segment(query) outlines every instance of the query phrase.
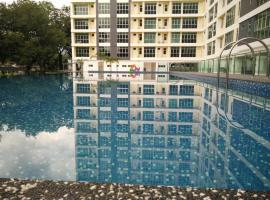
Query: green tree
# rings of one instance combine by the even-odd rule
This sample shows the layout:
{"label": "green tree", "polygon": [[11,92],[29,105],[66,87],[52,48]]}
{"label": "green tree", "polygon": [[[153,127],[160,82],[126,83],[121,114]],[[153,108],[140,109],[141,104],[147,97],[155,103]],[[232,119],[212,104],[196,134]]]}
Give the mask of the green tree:
{"label": "green tree", "polygon": [[111,81],[112,73],[112,64],[114,63],[118,63],[119,59],[116,57],[109,56],[102,52],[98,52],[97,55],[97,57],[105,62],[105,63],[109,63],[110,67],[111,77],[110,75],[110,79]]}

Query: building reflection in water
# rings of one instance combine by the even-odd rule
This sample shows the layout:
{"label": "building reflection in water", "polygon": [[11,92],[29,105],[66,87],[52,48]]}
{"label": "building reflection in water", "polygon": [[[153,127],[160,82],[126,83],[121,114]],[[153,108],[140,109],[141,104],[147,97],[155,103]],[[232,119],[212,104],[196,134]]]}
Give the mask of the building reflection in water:
{"label": "building reflection in water", "polygon": [[[216,92],[215,87],[201,84],[191,80],[169,80],[168,76],[158,74],[146,75],[133,78],[126,74],[121,74],[121,78],[106,80],[103,75],[91,80],[74,79],[74,103],[76,138],[76,168],[78,181],[130,183],[134,184],[165,185],[185,187],[189,186],[194,187],[236,188],[270,190],[270,148],[269,103],[257,97],[256,102],[250,103],[250,97],[246,98],[244,94],[230,93],[226,101],[226,96],[223,90],[218,91],[220,116],[216,109]],[[224,118],[224,110],[228,110],[228,115],[234,123],[244,127],[240,129],[232,125]]]}

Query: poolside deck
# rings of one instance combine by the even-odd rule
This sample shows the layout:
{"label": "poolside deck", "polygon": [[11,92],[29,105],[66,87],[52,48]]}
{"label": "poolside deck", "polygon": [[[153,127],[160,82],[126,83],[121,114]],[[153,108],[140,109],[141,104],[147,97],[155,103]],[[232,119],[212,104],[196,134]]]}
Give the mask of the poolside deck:
{"label": "poolside deck", "polygon": [[15,199],[49,199],[47,200],[57,199],[61,200],[68,199],[73,199],[84,200],[89,199],[114,200],[137,200],[141,199],[150,200],[158,199],[171,200],[185,199],[192,200],[214,200],[221,199],[225,200],[246,199],[252,199],[261,200],[270,199],[270,192],[252,192],[240,190],[224,190],[208,189],[204,190],[188,188],[184,189],[172,187],[156,187],[128,185],[112,184],[97,184],[89,183],[67,182],[45,181],[22,181],[11,179],[0,179],[0,199],[6,200]]}

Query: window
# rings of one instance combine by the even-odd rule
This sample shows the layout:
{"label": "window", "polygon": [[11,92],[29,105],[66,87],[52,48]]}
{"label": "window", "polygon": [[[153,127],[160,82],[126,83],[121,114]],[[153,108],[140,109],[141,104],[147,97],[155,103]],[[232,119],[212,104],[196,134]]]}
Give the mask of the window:
{"label": "window", "polygon": [[125,58],[129,57],[129,51],[128,47],[117,47],[117,57],[121,58]]}
{"label": "window", "polygon": [[129,42],[129,38],[128,33],[123,33],[119,32],[121,33],[117,33],[117,43],[128,43]]}
{"label": "window", "polygon": [[76,47],[76,57],[89,57],[89,48],[87,47]]}
{"label": "window", "polygon": [[118,106],[119,107],[128,107],[129,106],[129,102],[128,98],[117,98]]}
{"label": "window", "polygon": [[215,41],[208,43],[207,46],[207,55],[210,55],[215,54]]}
{"label": "window", "polygon": [[77,112],[77,119],[90,119],[90,109],[78,109]]}
{"label": "window", "polygon": [[129,92],[129,85],[127,84],[119,84],[117,87],[118,94],[128,94]]}
{"label": "window", "polygon": [[181,19],[179,18],[172,18],[172,27],[173,29],[177,29],[181,28]]}
{"label": "window", "polygon": [[184,3],[183,6],[183,13],[186,14],[194,14],[198,13],[198,3]]}
{"label": "window", "polygon": [[144,36],[144,43],[155,43],[156,37],[156,33],[145,33]]}
{"label": "window", "polygon": [[117,28],[128,28],[129,26],[128,18],[117,18]]}
{"label": "window", "polygon": [[209,25],[208,32],[208,39],[209,39],[215,36],[216,34],[216,22],[214,23],[210,26]]}
{"label": "window", "polygon": [[74,8],[75,15],[88,15],[88,6],[86,5],[75,5]]}
{"label": "window", "polygon": [[179,47],[171,47],[171,57],[179,57],[180,55],[180,51]]}
{"label": "window", "polygon": [[182,135],[192,135],[192,126],[190,125],[179,125],[178,128],[179,133]]}
{"label": "window", "polygon": [[84,29],[84,30],[88,29],[88,20],[86,19],[75,19],[75,29]]}
{"label": "window", "polygon": [[144,50],[144,57],[155,57],[155,47],[145,47]]}
{"label": "window", "polygon": [[110,120],[111,118],[111,112],[109,111],[100,111],[99,114],[99,119],[102,120]]}
{"label": "window", "polygon": [[78,96],[77,99],[77,105],[80,106],[90,106],[90,97],[86,97]]}
{"label": "window", "polygon": [[172,14],[181,14],[181,3],[173,3],[172,10]]}
{"label": "window", "polygon": [[194,94],[194,86],[186,85],[181,85],[180,88],[180,95],[185,96],[193,96]]}
{"label": "window", "polygon": [[143,120],[146,121],[154,121],[154,112],[150,111],[144,111],[143,114]]}
{"label": "window", "polygon": [[216,2],[215,6],[212,7],[209,11],[209,16],[208,21],[209,23],[213,21],[213,19],[217,17],[218,4]]}
{"label": "window", "polygon": [[177,99],[169,99],[169,108],[177,108],[178,107],[178,103]]}
{"label": "window", "polygon": [[90,125],[90,123],[84,122],[78,122],[77,125],[77,132],[84,133],[86,133],[91,132],[91,128],[92,129]]}
{"label": "window", "polygon": [[179,106],[180,108],[191,109],[193,108],[193,99],[180,99],[179,102]]}
{"label": "window", "polygon": [[270,0],[257,0],[257,6],[259,6],[269,1]]}
{"label": "window", "polygon": [[101,14],[110,14],[110,3],[99,3],[98,6],[98,13]]}
{"label": "window", "polygon": [[143,133],[146,134],[150,134],[154,132],[154,128],[153,124],[143,124]]}
{"label": "window", "polygon": [[167,53],[167,49],[165,48],[163,48],[163,54],[166,55]]}
{"label": "window", "polygon": [[177,112],[168,112],[168,121],[172,122],[176,122],[177,120]]}
{"label": "window", "polygon": [[177,131],[177,126],[172,124],[169,124],[168,127],[168,134],[171,135],[175,135]]}
{"label": "window", "polygon": [[183,21],[183,28],[197,28],[197,18],[184,18]]}
{"label": "window", "polygon": [[78,43],[88,43],[89,41],[89,35],[87,34],[82,34],[76,33],[75,36],[75,42]]}
{"label": "window", "polygon": [[145,14],[156,14],[156,3],[145,3]]}
{"label": "window", "polygon": [[154,85],[144,85],[143,92],[144,90],[144,94],[149,95],[154,95],[155,93]]}
{"label": "window", "polygon": [[129,119],[129,115],[128,111],[118,111],[118,120],[128,120]]}
{"label": "window", "polygon": [[104,54],[104,55],[109,56],[111,55],[110,51],[110,47],[101,46],[100,48],[99,46],[99,51]]}
{"label": "window", "polygon": [[98,19],[99,27],[100,28],[110,28],[110,18],[100,18]]}
{"label": "window", "polygon": [[228,43],[233,42],[233,37],[234,31],[231,31],[225,34],[225,45],[230,44]]}
{"label": "window", "polygon": [[117,3],[117,14],[128,14],[129,12],[129,4],[127,3]]}
{"label": "window", "polygon": [[193,113],[191,112],[180,112],[179,115],[179,121],[182,122],[193,122]]}
{"label": "window", "polygon": [[156,18],[146,18],[145,21],[144,28],[147,29],[156,29]]}
{"label": "window", "polygon": [[196,43],[197,41],[197,33],[183,33],[182,36],[182,43]]}
{"label": "window", "polygon": [[90,85],[88,84],[77,84],[77,93],[86,93],[84,94],[90,93]]}
{"label": "window", "polygon": [[270,9],[268,9],[263,12],[257,15],[255,19],[254,26],[254,33],[255,37],[262,39],[270,37]]}
{"label": "window", "polygon": [[178,32],[173,32],[171,35],[171,43],[180,43],[180,33]]}
{"label": "window", "polygon": [[181,56],[184,57],[196,57],[196,47],[182,47],[181,52]]}
{"label": "window", "polygon": [[234,24],[235,16],[235,6],[233,7],[229,10],[227,11],[226,18],[226,27],[228,27]]}
{"label": "window", "polygon": [[180,148],[185,148],[186,149],[191,148],[191,138],[180,138]]}
{"label": "window", "polygon": [[169,90],[169,94],[172,95],[178,95],[178,85],[170,85]]}
{"label": "window", "polygon": [[99,32],[99,43],[110,43],[110,33],[106,32]]}
{"label": "window", "polygon": [[107,98],[100,98],[99,102],[99,106],[104,107],[110,107],[111,105],[111,99]]}
{"label": "window", "polygon": [[148,108],[154,108],[154,99],[150,98],[144,98],[143,101],[143,107]]}

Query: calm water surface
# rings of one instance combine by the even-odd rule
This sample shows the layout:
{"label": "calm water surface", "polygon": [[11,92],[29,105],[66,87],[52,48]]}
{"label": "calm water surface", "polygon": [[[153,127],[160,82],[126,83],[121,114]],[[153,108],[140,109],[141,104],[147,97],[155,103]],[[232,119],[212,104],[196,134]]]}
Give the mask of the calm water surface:
{"label": "calm water surface", "polygon": [[152,185],[163,185],[184,187],[245,189],[254,190],[270,191],[270,99],[264,95],[241,92],[241,88],[228,91],[221,89],[217,91],[215,85],[189,80],[145,81],[112,81],[76,80],[67,76],[52,76],[28,76],[0,79],[0,177],[5,178],[68,180],[99,182],[110,182]]}

